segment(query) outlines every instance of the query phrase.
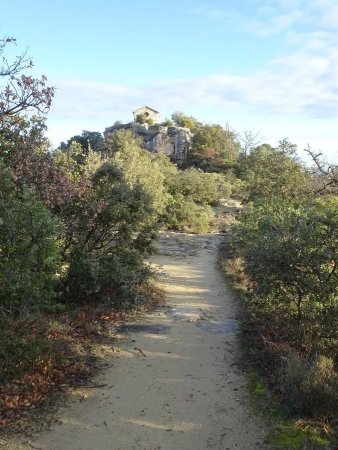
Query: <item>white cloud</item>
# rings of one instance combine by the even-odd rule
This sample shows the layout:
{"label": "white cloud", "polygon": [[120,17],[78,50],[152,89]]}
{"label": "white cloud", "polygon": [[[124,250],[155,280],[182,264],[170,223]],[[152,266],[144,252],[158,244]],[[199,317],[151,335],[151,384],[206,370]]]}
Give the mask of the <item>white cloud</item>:
{"label": "white cloud", "polygon": [[320,20],[320,25],[323,27],[338,30],[338,5],[336,4],[332,5],[325,11]]}
{"label": "white cloud", "polygon": [[195,9],[196,13],[212,21],[222,24],[231,25],[231,29],[243,31],[263,36],[268,36],[283,33],[290,29],[295,25],[301,23],[306,20],[301,1],[292,0],[291,2],[282,0],[271,2],[270,6],[266,1],[257,0],[250,3],[256,4],[255,15],[252,14],[252,6],[247,8],[248,14],[238,12],[238,4],[235,3],[234,6],[227,4],[225,8],[221,8],[214,5],[212,1],[200,3]]}
{"label": "white cloud", "polygon": [[[247,111],[266,112],[273,114],[300,114],[310,117],[338,117],[338,48],[329,46],[319,52],[307,48],[298,50],[291,54],[279,56],[259,71],[246,76],[237,76],[229,74],[221,74],[211,75],[201,78],[165,80],[153,84],[138,86],[128,86],[105,83],[87,82],[80,80],[65,80],[53,83],[57,88],[56,96],[51,116],[56,119],[65,119],[77,117],[89,118],[126,117],[131,109],[147,103],[165,105],[165,110],[184,108],[190,109],[217,106],[228,108],[239,108]],[[322,36],[311,36],[316,40]]]}
{"label": "white cloud", "polygon": [[268,36],[286,33],[298,28],[308,27],[308,29],[325,31],[329,29],[331,31],[338,31],[338,5],[336,0],[314,0],[310,1],[304,0],[276,0],[269,2],[266,0],[248,0],[248,7],[242,9],[247,12],[238,13],[238,3],[230,1],[223,9],[214,5],[214,1],[201,2],[195,9],[195,12],[210,20],[230,24],[235,29],[237,28],[246,32],[263,36]]}
{"label": "white cloud", "polygon": [[[338,119],[338,34],[333,25],[338,22],[338,7],[335,0],[316,0],[309,2],[302,0],[291,0],[269,1],[252,0],[257,6],[257,13],[254,18],[241,14],[230,8],[224,10],[209,3],[201,3],[196,10],[200,14],[223,23],[227,21],[250,32],[266,36],[280,33],[285,44],[284,51],[255,72],[245,76],[237,76],[230,73],[216,74],[198,78],[167,80],[161,80],[156,83],[133,86],[106,83],[86,82],[82,80],[51,80],[57,88],[55,100],[49,118],[52,139],[57,142],[85,129],[102,129],[118,119],[129,121],[131,117],[131,111],[137,107],[146,104],[167,113],[178,110],[199,116],[194,111],[202,112],[207,110],[224,111],[222,120],[231,120],[231,116],[242,115],[261,117],[262,122],[273,115],[293,125],[291,117],[298,117],[302,123],[312,123],[311,127],[303,126],[304,140],[306,133],[311,143],[311,136],[316,143],[321,140],[333,150],[335,139],[338,145],[338,130],[331,133],[323,125],[322,118],[332,125],[332,121]],[[323,132],[318,136],[313,129],[313,119],[317,119]],[[252,128],[249,122],[242,128]],[[214,115],[210,120],[217,121]],[[328,24],[332,18],[332,26]]]}
{"label": "white cloud", "polygon": [[299,10],[295,10],[291,12],[280,13],[275,15],[271,15],[271,11],[267,14],[265,14],[264,20],[249,20],[247,25],[247,29],[257,33],[262,36],[269,36],[282,33],[290,29],[298,22],[303,20],[303,13]]}
{"label": "white cloud", "polygon": [[[293,79],[286,79],[275,73],[263,72],[252,77],[213,76],[192,80],[163,81],[155,85],[132,87],[94,83],[67,81],[58,84],[59,88],[48,122],[49,128],[49,135],[55,146],[83,130],[102,131],[119,119],[126,122],[132,119],[131,113],[136,107],[147,104],[168,115],[175,110],[182,110],[204,121],[224,124],[227,120],[238,132],[248,128],[261,132],[272,145],[287,136],[302,149],[309,143],[315,148],[323,150],[331,161],[338,161],[338,131],[336,125],[338,92],[333,100],[323,87],[317,89],[313,81],[298,83]],[[314,89],[316,96],[311,95]],[[328,111],[333,113],[330,118]]]}

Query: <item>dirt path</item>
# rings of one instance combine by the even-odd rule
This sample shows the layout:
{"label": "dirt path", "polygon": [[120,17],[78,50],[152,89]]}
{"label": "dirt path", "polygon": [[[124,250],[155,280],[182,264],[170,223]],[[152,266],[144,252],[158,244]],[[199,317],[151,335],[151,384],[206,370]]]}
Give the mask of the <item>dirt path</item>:
{"label": "dirt path", "polygon": [[223,276],[217,268],[217,248],[223,239],[220,235],[197,236],[168,234],[161,237],[160,252],[153,260],[165,270],[163,284],[168,296],[168,306],[143,317],[117,331],[118,356],[113,359],[111,366],[95,383],[104,387],[76,390],[72,404],[60,412],[60,422],[51,430],[7,449],[80,450],[151,450],[234,449],[247,450],[263,448],[264,433],[261,424],[250,412],[245,378],[238,364],[238,320],[235,303],[225,287]]}

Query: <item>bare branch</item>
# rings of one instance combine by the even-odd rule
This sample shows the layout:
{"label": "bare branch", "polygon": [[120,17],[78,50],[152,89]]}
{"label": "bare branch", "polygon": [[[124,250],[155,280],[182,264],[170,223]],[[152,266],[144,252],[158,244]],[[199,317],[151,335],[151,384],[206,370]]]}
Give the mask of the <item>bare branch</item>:
{"label": "bare branch", "polygon": [[0,121],[3,121],[6,117],[15,115],[23,111],[34,109],[41,113],[45,113],[49,110],[54,94],[54,88],[46,86],[47,77],[43,76],[39,80],[22,74],[23,70],[33,68],[33,61],[27,55],[27,51],[16,57],[11,61],[3,56],[8,44],[15,44],[16,40],[11,37],[3,37],[0,41],[0,57],[2,56],[2,62],[0,65],[0,79],[3,78],[4,84],[0,93]]}
{"label": "bare branch", "polygon": [[[26,69],[29,69],[33,67],[33,63],[32,59],[27,56],[27,49],[23,54],[16,56],[14,60],[10,61],[6,58],[2,56],[2,63],[0,66],[0,77],[5,77],[15,75]],[[16,42],[15,38],[11,37],[5,37],[0,40],[0,56],[4,54],[5,49],[8,44],[15,44]]]}
{"label": "bare branch", "polygon": [[328,163],[324,160],[322,152],[317,153],[311,150],[309,143],[304,151],[309,154],[312,159],[314,163],[313,173],[318,183],[317,193],[325,193],[329,192],[338,194],[338,167]]}
{"label": "bare branch", "polygon": [[261,139],[260,134],[259,132],[256,133],[251,130],[247,130],[242,133],[242,134],[238,136],[239,142],[240,140],[242,150],[245,155],[247,155],[252,149],[256,147],[261,143]]}

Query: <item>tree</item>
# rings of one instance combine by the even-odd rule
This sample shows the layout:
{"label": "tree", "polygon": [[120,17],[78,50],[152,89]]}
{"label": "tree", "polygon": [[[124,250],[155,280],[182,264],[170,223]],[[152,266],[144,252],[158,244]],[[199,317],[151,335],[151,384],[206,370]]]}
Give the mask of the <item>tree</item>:
{"label": "tree", "polygon": [[112,155],[112,160],[115,166],[121,170],[127,183],[132,187],[141,186],[143,190],[147,193],[153,207],[153,215],[156,219],[166,207],[167,195],[164,184],[164,176],[160,170],[159,161],[156,156],[143,149],[141,139],[128,130],[119,130],[113,134],[111,139],[115,150]]}
{"label": "tree", "polygon": [[68,147],[74,142],[80,144],[84,152],[88,152],[89,148],[96,152],[101,152],[103,149],[104,140],[102,134],[98,132],[83,130],[81,135],[75,135],[69,139],[68,138],[67,144],[62,143],[60,146],[63,149]]}
{"label": "tree", "polygon": [[231,185],[222,174],[216,173],[206,173],[199,169],[194,168],[190,168],[183,171],[178,170],[175,174],[171,174],[166,181],[166,184],[170,194],[174,196],[181,194],[187,199],[199,205],[209,205],[216,206],[221,198],[229,198],[231,191]]}
{"label": "tree", "polygon": [[[50,144],[45,135],[45,118],[34,116],[30,118],[19,115],[7,117],[5,128],[0,128],[0,156],[7,167],[11,168],[16,185],[34,190],[39,199],[47,206],[55,212],[66,202],[71,198],[77,198],[82,195],[88,184],[88,179],[82,174],[87,171],[88,161],[96,158],[100,160],[100,155],[92,151],[88,152],[88,157],[85,162],[82,147],[77,143],[72,144],[70,151],[57,151],[52,154],[49,150]],[[81,173],[77,172],[77,167],[81,167]],[[76,159],[83,164],[76,165]]]}
{"label": "tree", "polygon": [[277,147],[277,150],[281,153],[287,156],[294,157],[296,156],[297,146],[297,145],[290,142],[288,138],[283,138],[285,139],[280,140]]}
{"label": "tree", "polygon": [[[23,111],[34,109],[43,114],[49,110],[54,93],[54,88],[46,86],[47,78],[44,76],[38,79],[22,74],[24,70],[32,68],[33,64],[32,60],[28,57],[26,51],[12,60],[8,60],[4,55],[2,58],[2,65],[0,65],[0,77],[5,85],[0,94],[0,122],[3,122],[6,118],[17,114]],[[12,37],[3,37],[0,41],[0,57],[4,54],[7,46],[17,41]]]}
{"label": "tree", "polygon": [[241,146],[241,151],[245,154],[243,155],[248,155],[251,151],[253,149],[259,145],[260,143],[260,133],[258,132],[256,133],[250,130],[245,130],[240,136],[239,134],[239,139]]}
{"label": "tree", "polygon": [[146,113],[142,114],[138,114],[136,118],[136,122],[141,124],[145,124],[146,123],[151,126],[152,125],[154,124],[154,120],[148,117]]}
{"label": "tree", "polygon": [[323,158],[323,153],[321,152],[317,153],[312,150],[309,145],[305,150],[311,157],[313,161],[314,165],[312,172],[315,178],[316,185],[316,191],[318,194],[329,193],[338,194],[338,166],[326,162]]}
{"label": "tree", "polygon": [[47,153],[51,144],[44,134],[47,127],[46,128],[45,118],[40,116],[33,116],[29,118],[25,116],[17,114],[17,115],[7,117],[5,126],[0,127],[0,157],[4,159],[4,161],[12,167],[21,159],[25,159],[28,153],[34,151],[40,154]]}
{"label": "tree", "polygon": [[174,126],[174,124],[172,120],[167,118],[166,118],[164,122],[163,121],[162,125],[167,127],[169,128]]}
{"label": "tree", "polygon": [[192,148],[188,155],[188,164],[192,164],[206,169],[215,168],[227,168],[234,164],[238,157],[240,146],[237,141],[235,133],[229,130],[223,128],[219,125],[213,124],[215,125],[203,125],[199,126],[192,139]]}
{"label": "tree", "polygon": [[177,111],[172,114],[171,118],[175,125],[179,127],[189,128],[192,132],[195,132],[201,124],[201,123],[196,120],[193,116],[187,116],[183,113],[179,111]]}
{"label": "tree", "polygon": [[312,193],[312,179],[310,174],[294,155],[294,146],[286,140],[282,140],[279,147],[275,148],[268,144],[263,144],[253,149],[249,155],[241,157],[239,163],[240,178],[245,181],[247,190],[246,199],[250,201],[255,201],[272,196],[283,198],[295,199]]}

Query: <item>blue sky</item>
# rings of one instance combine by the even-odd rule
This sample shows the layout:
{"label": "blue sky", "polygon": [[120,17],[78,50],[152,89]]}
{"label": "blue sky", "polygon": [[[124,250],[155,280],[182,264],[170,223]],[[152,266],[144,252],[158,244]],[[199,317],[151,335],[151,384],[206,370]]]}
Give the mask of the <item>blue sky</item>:
{"label": "blue sky", "polygon": [[323,151],[331,162],[338,162],[338,4],[336,0],[161,0],[118,0],[60,0],[53,2],[10,0],[0,19],[0,35],[15,36],[18,43],[15,51],[19,52],[27,47],[35,62],[34,75],[46,74],[51,85],[56,86],[56,94],[48,119],[49,135],[54,145],[83,130],[102,131],[117,120],[130,121],[132,110],[146,104],[160,111],[163,119],[178,109],[207,123],[228,124],[239,133],[249,130],[260,132],[261,140],[274,144],[286,136],[302,150],[308,143],[314,149]]}

